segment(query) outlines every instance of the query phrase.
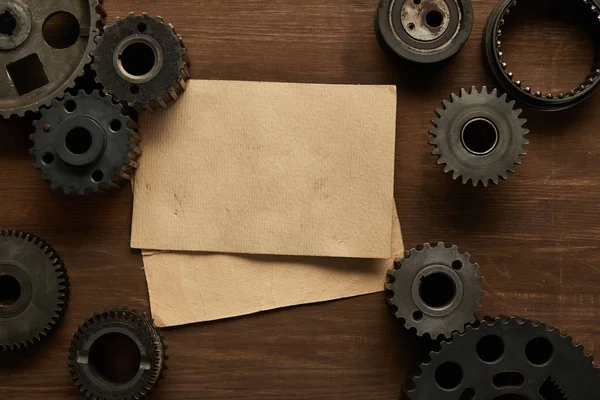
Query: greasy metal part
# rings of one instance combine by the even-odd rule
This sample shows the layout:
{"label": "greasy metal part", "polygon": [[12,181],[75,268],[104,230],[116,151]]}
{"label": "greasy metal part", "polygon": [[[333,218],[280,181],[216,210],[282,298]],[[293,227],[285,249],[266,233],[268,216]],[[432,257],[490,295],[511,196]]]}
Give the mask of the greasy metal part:
{"label": "greasy metal part", "polygon": [[65,267],[59,256],[52,247],[39,238],[24,232],[3,230],[0,234],[0,351],[19,350],[41,341],[53,328],[59,320],[66,305],[68,294],[68,280]]}
{"label": "greasy metal part", "polygon": [[[105,12],[102,7],[102,0],[45,1],[33,0],[0,0],[0,18],[2,25],[0,32],[0,70],[5,71],[0,76],[0,117],[7,118],[14,115],[24,116],[26,112],[37,112],[41,106],[48,105],[53,99],[64,95],[65,90],[74,87],[76,78],[83,75],[85,66],[91,62],[90,54],[95,45],[94,38],[100,31],[104,23]],[[73,38],[73,43],[66,43],[67,48],[47,43],[44,36],[45,23],[53,24],[51,17],[67,13],[77,20],[79,27],[79,35]],[[58,25],[59,30],[68,28]]]}
{"label": "greasy metal part", "polygon": [[490,94],[484,85],[480,93],[473,86],[469,92],[462,88],[459,95],[453,93],[449,100],[442,101],[442,107],[436,110],[437,117],[431,121],[434,127],[429,132],[432,136],[430,143],[435,147],[432,154],[440,156],[436,163],[444,166],[444,172],[451,172],[455,180],[461,177],[463,185],[471,181],[475,187],[480,183],[486,188],[490,182],[498,184],[500,178],[506,181],[509,172],[515,172],[515,164],[522,164],[520,156],[526,154],[523,146],[529,142],[524,137],[529,131],[523,127],[527,119],[518,118],[522,110],[513,108],[516,102],[507,100],[506,93],[499,97],[496,88]]}
{"label": "greasy metal part", "polygon": [[430,360],[420,365],[421,373],[413,378],[406,390],[407,397],[412,400],[503,399],[561,399],[598,400],[600,395],[600,370],[593,365],[593,357],[585,354],[581,345],[574,345],[570,336],[563,336],[558,329],[528,320],[520,321],[513,317],[507,320],[498,318],[487,320],[467,328],[465,332],[453,334],[452,341],[441,342],[441,350],[430,352]]}
{"label": "greasy metal part", "polygon": [[141,152],[138,146],[141,138],[136,131],[138,125],[128,116],[125,107],[96,91],[89,94],[82,91],[75,96],[68,94],[61,100],[55,100],[50,107],[41,109],[41,118],[34,122],[36,130],[31,139],[34,143],[30,153],[36,157],[35,167],[42,171],[42,179],[50,181],[53,189],[61,190],[66,194],[86,194],[108,190],[130,180],[138,165],[137,160]]}
{"label": "greasy metal part", "polygon": [[183,44],[181,36],[177,35],[172,25],[164,23],[161,17],[151,18],[146,12],[139,16],[132,14],[125,18],[118,18],[113,25],[106,26],[104,32],[97,40],[98,46],[93,53],[94,61],[92,67],[97,73],[97,80],[114,98],[140,110],[152,111],[167,107],[176,101],[186,88],[186,82],[189,77],[187,52]]}
{"label": "greasy metal part", "polygon": [[[166,354],[167,346],[164,345],[164,339],[152,320],[148,319],[145,314],[140,314],[134,309],[130,311],[126,308],[119,309],[115,307],[87,319],[73,336],[68,353],[68,367],[73,380],[82,395],[94,399],[128,400],[144,398],[158,383],[166,369],[165,362],[168,358]],[[134,346],[139,354],[139,364],[131,379],[114,381],[104,376],[98,365],[114,365],[117,360],[106,360],[112,355],[101,352],[94,351],[94,346],[103,341],[109,340],[112,346],[115,336],[125,337],[130,346]]]}
{"label": "greasy metal part", "polygon": [[463,47],[471,33],[473,21],[472,5],[470,0],[380,0],[375,17],[375,27],[376,35],[381,47],[389,54],[397,56],[413,62],[422,63],[435,63],[452,57]]}
{"label": "greasy metal part", "polygon": [[448,248],[441,242],[433,246],[427,243],[420,249],[411,249],[404,258],[396,260],[393,270],[388,271],[389,282],[385,286],[388,293],[388,301],[394,308],[395,316],[403,321],[406,328],[415,330],[418,336],[428,335],[435,340],[440,336],[448,338],[456,331],[463,331],[466,325],[475,321],[474,313],[481,310],[480,300],[484,294],[481,288],[484,279],[477,274],[479,264],[471,264],[469,253],[459,253],[456,245]]}
{"label": "greasy metal part", "polygon": [[[543,111],[558,111],[570,108],[586,100],[598,89],[600,82],[600,59],[596,58],[589,73],[580,85],[565,93],[555,93],[536,90],[514,74],[502,57],[507,50],[502,50],[502,28],[509,15],[518,2],[514,0],[501,0],[488,18],[483,35],[483,47],[486,63],[495,78],[506,92],[520,103],[531,108]],[[596,30],[600,28],[600,2],[596,0],[574,0],[573,7],[582,7],[582,20],[587,17],[598,22]]]}

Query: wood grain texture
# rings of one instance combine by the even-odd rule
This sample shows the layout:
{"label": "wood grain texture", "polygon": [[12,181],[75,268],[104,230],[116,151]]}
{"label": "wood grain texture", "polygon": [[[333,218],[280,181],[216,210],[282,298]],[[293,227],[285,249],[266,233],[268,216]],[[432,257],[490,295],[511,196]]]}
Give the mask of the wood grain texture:
{"label": "wood grain texture", "polygon": [[[483,303],[486,315],[513,314],[543,320],[558,327],[586,345],[587,351],[600,358],[599,296],[600,278],[600,170],[597,159],[600,153],[599,122],[600,95],[571,111],[551,115],[528,112],[531,143],[523,164],[507,182],[487,190],[459,185],[437,167],[428,142],[429,121],[441,100],[462,87],[495,85],[483,66],[480,47],[482,29],[495,0],[474,0],[475,26],[467,46],[449,63],[432,67],[412,66],[388,60],[382,53],[373,34],[373,15],[377,0],[105,0],[110,19],[134,11],[161,15],[182,34],[191,58],[193,78],[333,83],[394,84],[398,86],[398,121],[396,155],[396,199],[407,246],[438,240],[455,243],[481,264],[487,295]],[[417,341],[392,318],[382,294],[269,312],[258,315],[167,330],[170,359],[167,375],[153,399],[396,399],[416,356]],[[69,399],[78,397],[66,368],[66,350],[75,327],[94,311],[118,303],[148,311],[147,290],[139,252],[128,249],[132,198],[130,188],[96,199],[63,197],[52,193],[32,167],[26,125],[13,122],[0,122],[0,226],[30,231],[49,241],[62,254],[71,278],[72,296],[64,321],[37,355],[16,365],[0,365],[0,399]],[[545,25],[546,36],[513,35],[511,42],[522,72],[537,76],[540,64],[562,73],[569,82],[578,81],[578,66],[589,58],[586,41],[555,24]]]}

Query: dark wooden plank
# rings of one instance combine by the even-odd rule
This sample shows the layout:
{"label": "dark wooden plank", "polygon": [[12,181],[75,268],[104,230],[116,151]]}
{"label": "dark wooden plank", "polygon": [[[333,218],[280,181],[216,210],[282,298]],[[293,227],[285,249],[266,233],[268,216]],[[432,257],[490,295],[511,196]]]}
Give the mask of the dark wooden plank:
{"label": "dark wooden plank", "polygon": [[[433,111],[450,92],[474,85],[495,85],[482,64],[480,41],[484,23],[495,2],[491,0],[474,0],[475,26],[470,41],[451,63],[434,67],[418,67],[389,61],[380,51],[373,33],[374,0],[200,0],[106,0],[110,20],[131,11],[163,15],[183,36],[190,53],[193,78],[335,83],[396,84],[399,90],[396,177],[396,199],[407,246],[438,240],[455,243],[473,254],[487,280],[484,310],[488,315],[513,314],[539,319],[558,326],[586,345],[587,351],[600,358],[600,329],[597,325],[600,277],[600,170],[597,164],[600,142],[595,129],[600,120],[600,95],[570,112],[550,115],[528,112],[531,144],[523,166],[504,184],[484,190],[459,185],[437,167],[426,134]],[[325,304],[304,306],[224,321],[166,330],[170,357],[167,378],[156,393],[156,399],[281,399],[397,399],[408,372],[415,362],[417,341],[398,326],[383,301],[383,293]],[[125,304],[148,312],[147,290],[139,252],[129,249],[131,194],[130,188],[96,199],[67,198],[53,194],[32,167],[26,128],[23,124],[0,122],[0,227],[24,229],[45,238],[59,250],[68,267],[72,285],[71,301],[63,323],[37,355],[17,366],[0,365],[0,399],[57,399],[78,398],[66,368],[66,350],[76,325],[94,311],[113,304]],[[590,49],[582,36],[565,25],[527,20],[527,26],[519,25],[508,39],[521,74],[554,86],[577,83]]]}

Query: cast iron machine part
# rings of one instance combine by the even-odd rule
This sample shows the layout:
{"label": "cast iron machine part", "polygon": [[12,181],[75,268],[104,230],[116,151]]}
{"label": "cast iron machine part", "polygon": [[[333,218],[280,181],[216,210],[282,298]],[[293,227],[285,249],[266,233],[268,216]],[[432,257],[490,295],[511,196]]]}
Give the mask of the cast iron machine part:
{"label": "cast iron machine part", "polygon": [[97,92],[87,93],[82,91],[75,95],[68,94],[61,100],[55,100],[49,108],[42,108],[40,120],[34,121],[36,131],[30,136],[35,145],[29,152],[36,157],[35,167],[42,171],[42,179],[50,181],[53,189],[61,190],[66,194],[88,194],[110,189],[130,180],[138,165],[137,160],[141,152],[138,146],[141,138],[136,131],[138,125],[128,116],[124,106]]}
{"label": "cast iron machine part", "polygon": [[[565,93],[559,93],[545,92],[532,88],[514,74],[503,58],[504,54],[509,50],[502,48],[502,28],[510,14],[518,12],[517,1],[513,0],[501,0],[490,15],[485,27],[483,37],[483,50],[487,65],[497,81],[508,94],[524,106],[543,111],[558,111],[570,108],[586,100],[598,89],[600,82],[600,69],[598,53],[589,73],[580,85]],[[596,0],[573,0],[573,7],[578,7],[581,16],[582,26],[586,19],[595,26],[595,37],[597,37],[600,29],[600,2]],[[539,60],[541,64],[545,60]],[[598,47],[599,43],[594,43]]]}
{"label": "cast iron machine part", "polygon": [[2,230],[0,234],[0,352],[17,351],[38,343],[52,330],[59,320],[66,306],[68,295],[68,279],[64,265],[60,257],[53,248],[41,239],[28,233],[12,230]]}
{"label": "cast iron machine part", "polygon": [[466,324],[475,322],[475,313],[481,309],[480,301],[484,294],[481,288],[484,279],[477,274],[480,265],[471,263],[469,253],[459,253],[457,246],[447,247],[441,242],[436,245],[425,244],[419,249],[413,248],[402,258],[395,261],[394,268],[388,272],[389,283],[385,286],[388,296],[388,302],[394,309],[395,316],[402,321],[407,329],[416,331],[418,336],[428,335],[434,340],[440,337],[449,338],[454,331],[463,331]]}
{"label": "cast iron machine part", "polygon": [[508,180],[508,172],[515,172],[515,164],[522,164],[520,156],[526,154],[524,147],[528,142],[524,137],[529,131],[523,127],[527,119],[518,118],[522,110],[514,109],[515,101],[507,101],[506,93],[499,96],[495,88],[490,94],[484,85],[480,93],[474,86],[469,92],[462,88],[458,96],[453,93],[448,100],[442,101],[442,107],[436,110],[437,117],[431,121],[434,127],[429,132],[432,136],[430,143],[435,147],[432,154],[439,156],[437,164],[444,165],[444,172],[451,172],[455,180],[462,177],[462,183],[467,184],[470,180],[475,187],[480,183],[486,188],[490,182],[498,185],[499,179]]}
{"label": "cast iron machine part", "polygon": [[167,107],[176,101],[186,88],[186,82],[189,77],[187,52],[180,35],[176,34],[173,25],[164,23],[161,17],[154,18],[145,13],[140,16],[132,14],[125,18],[117,18],[114,24],[105,27],[103,34],[97,38],[97,47],[93,53],[94,62],[92,68],[96,71],[98,82],[103,86],[105,91],[116,99],[140,110],[152,111]]}
{"label": "cast iron machine part", "polygon": [[80,325],[71,342],[68,355],[68,367],[73,380],[82,395],[95,400],[131,400],[144,398],[158,383],[166,369],[165,362],[168,358],[166,354],[167,347],[157,327],[145,315],[126,308],[119,309],[115,307],[95,315]]}
{"label": "cast iron machine part", "polygon": [[593,357],[585,354],[582,345],[574,345],[571,336],[563,336],[558,329],[528,320],[520,321],[513,317],[509,319],[489,319],[467,327],[466,332],[453,334],[452,341],[441,342],[441,350],[431,352],[427,361],[420,365],[421,374],[413,377],[405,393],[410,400],[454,400],[461,399],[494,400],[531,400],[535,399],[552,400],[557,399],[600,400],[600,370],[594,366]]}
{"label": "cast iron machine part", "polygon": [[32,0],[0,0],[0,69],[6,73],[0,74],[0,117],[23,116],[28,112],[37,112],[41,106],[48,105],[53,99],[64,95],[65,90],[75,86],[75,79],[84,74],[84,67],[91,62],[90,54],[95,45],[94,39],[102,28],[106,14],[102,8],[102,0],[76,0],[64,2]]}
{"label": "cast iron machine part", "polygon": [[447,59],[453,56],[464,46],[470,35],[473,23],[473,13],[471,0],[380,0],[375,17],[375,27],[376,35],[380,45],[385,52],[416,63],[436,63]]}

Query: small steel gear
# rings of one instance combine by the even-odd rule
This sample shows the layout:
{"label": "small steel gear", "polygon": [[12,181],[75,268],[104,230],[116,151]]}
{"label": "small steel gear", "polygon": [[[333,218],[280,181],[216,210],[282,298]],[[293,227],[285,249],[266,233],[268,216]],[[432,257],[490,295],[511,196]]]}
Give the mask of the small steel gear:
{"label": "small steel gear", "polygon": [[[520,79],[515,76],[503,58],[506,49],[501,51],[502,41],[502,30],[506,19],[519,3],[515,0],[501,0],[492,12],[485,26],[483,37],[483,49],[487,65],[492,73],[503,89],[522,105],[543,111],[558,111],[570,108],[582,102],[591,96],[600,86],[600,53],[596,53],[596,57],[590,71],[581,84],[566,93],[560,93],[544,92],[533,89]],[[594,0],[577,0],[568,5],[575,10],[579,6],[580,26],[584,26],[586,22],[595,27],[596,31],[592,36],[597,37],[600,26],[600,1]],[[543,64],[544,60],[538,60]],[[595,43],[597,48],[599,43]]]}
{"label": "small steel gear", "polygon": [[59,256],[52,247],[39,238],[25,232],[4,230],[0,234],[0,351],[19,350],[39,342],[50,332],[57,323],[65,308],[68,296],[68,279],[64,265]]}
{"label": "small steel gear", "polygon": [[164,23],[161,17],[151,18],[147,13],[137,16],[132,13],[124,19],[118,18],[113,25],[106,26],[103,34],[97,38],[97,47],[93,53],[94,62],[92,67],[97,73],[97,79],[107,92],[115,98],[139,109],[153,111],[160,108],[166,108],[178,99],[186,87],[186,82],[189,77],[187,52],[180,36],[176,34],[172,25]]}
{"label": "small steel gear", "polygon": [[85,194],[108,190],[130,179],[138,165],[137,160],[141,152],[138,146],[141,138],[136,131],[138,125],[126,113],[124,106],[96,91],[88,94],[82,91],[75,95],[68,94],[61,100],[55,100],[50,107],[41,109],[41,119],[34,122],[36,130],[31,136],[34,145],[30,152],[36,159],[35,167],[42,170],[42,179],[50,181],[53,189],[61,190],[66,194]]}
{"label": "small steel gear", "polygon": [[380,0],[375,17],[375,26],[376,36],[382,49],[387,53],[418,63],[433,63],[445,60],[455,55],[464,45],[468,39],[472,30],[473,20],[472,0]]}
{"label": "small steel gear", "polygon": [[508,172],[515,172],[515,164],[522,164],[520,156],[527,154],[523,146],[529,143],[525,137],[529,131],[523,127],[527,120],[518,117],[523,110],[514,109],[515,101],[507,101],[506,93],[499,96],[495,88],[490,94],[484,85],[480,93],[474,86],[469,93],[462,88],[459,95],[453,93],[449,99],[442,102],[443,107],[436,110],[437,117],[431,121],[434,127],[429,132],[433,137],[429,143],[435,147],[432,154],[440,156],[436,163],[440,165],[445,164],[444,173],[452,171],[454,180],[461,177],[464,185],[470,180],[475,187],[480,181],[486,188],[490,181],[498,185],[499,179],[508,180]]}
{"label": "small steel gear", "polygon": [[457,246],[448,248],[441,242],[433,246],[426,242],[421,249],[411,249],[405,257],[395,261],[394,269],[388,271],[389,282],[385,287],[389,295],[388,301],[395,309],[395,316],[403,321],[406,328],[415,330],[418,336],[428,335],[435,340],[440,336],[448,338],[456,331],[464,330],[465,325],[475,321],[474,313],[481,310],[480,300],[484,294],[481,288],[484,279],[477,274],[479,264],[471,264],[469,253],[459,253]]}
{"label": "small steel gear", "polygon": [[0,0],[0,69],[7,72],[0,75],[0,117],[24,116],[26,112],[37,112],[41,106],[49,105],[53,99],[64,95],[64,91],[75,86],[75,79],[84,74],[84,67],[91,62],[90,54],[96,44],[94,40],[101,30],[106,15],[102,7],[102,0],[45,1],[33,0]]}
{"label": "small steel gear", "polygon": [[420,365],[421,373],[414,378],[406,393],[411,400],[446,400],[469,399],[485,400],[510,399],[561,399],[600,400],[600,370],[593,365],[593,357],[585,354],[581,345],[574,345],[570,336],[563,336],[558,329],[528,320],[518,321],[515,317],[508,319],[491,319],[472,326],[468,326],[465,332],[454,334],[452,341],[441,343],[441,350],[431,352],[429,361]]}
{"label": "small steel gear", "polygon": [[165,362],[168,358],[166,354],[167,346],[164,345],[164,339],[152,321],[147,319],[146,315],[137,313],[135,309],[130,311],[126,308],[118,309],[116,307],[93,316],[85,321],[74,335],[68,352],[68,367],[73,380],[82,395],[95,400],[130,400],[144,398],[158,383],[166,367]]}

